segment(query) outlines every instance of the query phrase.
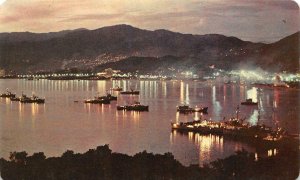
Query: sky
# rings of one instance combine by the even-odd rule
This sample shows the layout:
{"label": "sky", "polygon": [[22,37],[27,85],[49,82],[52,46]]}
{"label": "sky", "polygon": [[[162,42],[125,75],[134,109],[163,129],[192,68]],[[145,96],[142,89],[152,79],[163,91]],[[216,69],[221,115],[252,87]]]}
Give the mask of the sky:
{"label": "sky", "polygon": [[0,6],[0,32],[22,32],[26,31],[35,32],[52,32],[70,29],[85,28],[92,29],[119,24],[128,24],[143,29],[153,30],[158,29],[166,29],[177,32],[192,34],[223,34],[229,36],[234,36],[246,40],[257,42],[274,42],[282,38],[298,31],[300,26],[300,19],[299,8],[296,2],[285,0],[5,0],[0,0],[4,2]]}

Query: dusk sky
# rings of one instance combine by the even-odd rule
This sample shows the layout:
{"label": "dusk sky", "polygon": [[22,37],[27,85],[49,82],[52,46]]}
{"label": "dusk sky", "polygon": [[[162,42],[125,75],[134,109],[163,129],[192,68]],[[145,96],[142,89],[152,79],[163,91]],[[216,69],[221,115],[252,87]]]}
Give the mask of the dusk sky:
{"label": "dusk sky", "polygon": [[160,29],[166,29],[182,33],[203,34],[216,33],[231,36],[235,36],[244,40],[267,42],[274,42],[299,30],[299,8],[295,2],[286,0],[7,0],[0,5],[0,32],[18,32],[22,31],[39,32],[46,32],[80,28],[95,29],[105,26],[120,24],[128,24],[139,28],[151,30]]}

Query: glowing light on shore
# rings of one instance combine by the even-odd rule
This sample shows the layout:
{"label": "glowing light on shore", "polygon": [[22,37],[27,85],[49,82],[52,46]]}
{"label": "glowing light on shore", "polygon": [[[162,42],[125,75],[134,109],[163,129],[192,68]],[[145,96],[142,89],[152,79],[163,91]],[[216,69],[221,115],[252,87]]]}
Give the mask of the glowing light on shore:
{"label": "glowing light on shore", "polygon": [[0,0],[0,5],[1,5],[7,0]]}
{"label": "glowing light on shore", "polygon": [[251,71],[241,70],[239,73],[240,77],[244,79],[253,79],[262,80],[263,78],[263,76],[259,73],[255,71]]}

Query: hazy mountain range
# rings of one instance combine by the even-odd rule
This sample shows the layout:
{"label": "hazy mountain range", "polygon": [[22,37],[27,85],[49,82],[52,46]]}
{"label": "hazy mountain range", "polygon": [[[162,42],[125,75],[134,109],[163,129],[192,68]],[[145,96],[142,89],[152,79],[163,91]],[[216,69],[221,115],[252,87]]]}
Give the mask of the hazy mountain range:
{"label": "hazy mountain range", "polygon": [[75,68],[87,70],[98,71],[104,68],[111,67],[125,71],[136,71],[136,70],[148,72],[159,71],[161,72],[170,70],[174,71],[181,70],[202,70],[213,64],[218,68],[226,69],[247,68],[261,68],[270,71],[287,71],[294,72],[299,70],[299,32],[291,35],[277,42],[268,44],[243,41],[235,37],[227,37],[223,35],[214,34],[200,35],[184,34],[163,30],[159,30],[151,31],[139,29],[128,25],[117,25],[115,26],[105,27],[94,30],[80,29],[57,32],[45,33],[31,33],[27,32],[11,33],[0,33],[0,68],[10,71],[21,72],[54,71],[62,69],[73,69]]}

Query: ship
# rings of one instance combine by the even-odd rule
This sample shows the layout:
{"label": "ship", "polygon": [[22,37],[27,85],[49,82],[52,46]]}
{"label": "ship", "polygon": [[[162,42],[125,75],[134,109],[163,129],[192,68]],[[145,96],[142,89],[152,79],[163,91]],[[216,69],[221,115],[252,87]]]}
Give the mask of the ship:
{"label": "ship", "polygon": [[110,89],[113,91],[122,91],[124,89],[118,86]]}
{"label": "ship", "polygon": [[13,101],[20,101],[20,97],[10,97],[10,100]]}
{"label": "ship", "polygon": [[239,108],[238,106],[236,113],[237,116],[229,119],[229,120],[218,121],[204,120],[200,120],[183,123],[184,122],[176,123],[171,122],[171,126],[172,130],[177,130],[183,132],[193,132],[203,134],[213,134],[217,135],[230,136],[235,138],[246,139],[250,141],[256,140],[263,141],[278,141],[282,139],[286,134],[286,133],[283,129],[278,127],[274,130],[271,128],[264,125],[249,125],[248,123],[244,123],[244,119],[239,119]]}
{"label": "ship", "polygon": [[34,103],[41,104],[45,103],[45,99],[44,98],[40,98],[37,96],[33,95],[30,97],[27,96],[23,94],[22,95],[19,100],[21,103]]}
{"label": "ship", "polygon": [[17,95],[13,93],[8,90],[4,93],[0,94],[0,97],[5,98],[9,98],[14,97]]}
{"label": "ship", "polygon": [[109,93],[108,92],[106,96],[96,96],[92,99],[88,99],[84,100],[84,103],[101,104],[110,104],[110,101],[117,100],[117,97],[115,96],[113,96]]}
{"label": "ship", "polygon": [[283,89],[290,88],[290,86],[288,84],[281,80],[281,77],[278,75],[275,76],[275,81],[272,83],[253,83],[254,86],[259,87],[265,87],[274,88]]}
{"label": "ship", "polygon": [[133,111],[149,111],[149,106],[143,105],[139,103],[141,102],[135,102],[134,104],[130,105],[117,106],[117,110]]}
{"label": "ship", "polygon": [[254,102],[253,103],[252,98],[248,98],[250,99],[246,99],[246,101],[242,102],[241,101],[241,105],[258,105],[258,102]]}
{"label": "ship", "polygon": [[117,97],[115,96],[113,96],[109,93],[108,92],[106,96],[95,97],[95,98],[102,99],[107,99],[111,101],[116,100],[117,100]]}
{"label": "ship", "polygon": [[139,95],[139,91],[131,89],[130,91],[121,91],[120,94],[124,94],[133,95]]}
{"label": "ship", "polygon": [[180,105],[182,106],[177,106],[177,111],[180,113],[188,113],[199,112],[207,114],[208,112],[208,107],[204,107],[198,108],[200,107],[191,108],[190,106],[186,105]]}
{"label": "ship", "polygon": [[109,99],[105,97],[105,98],[96,97],[93,99],[88,99],[84,100],[84,103],[99,104],[110,104],[110,99]]}

